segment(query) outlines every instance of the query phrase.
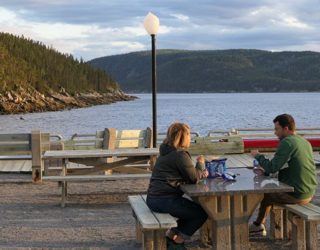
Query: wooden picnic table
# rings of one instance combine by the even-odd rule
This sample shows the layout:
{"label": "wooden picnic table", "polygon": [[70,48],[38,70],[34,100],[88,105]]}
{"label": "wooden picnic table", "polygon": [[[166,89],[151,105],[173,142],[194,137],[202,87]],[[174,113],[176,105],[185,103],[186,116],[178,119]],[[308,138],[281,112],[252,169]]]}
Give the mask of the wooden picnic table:
{"label": "wooden picnic table", "polygon": [[213,249],[234,249],[249,249],[249,242],[248,221],[256,208],[263,198],[264,193],[285,192],[293,192],[293,188],[276,180],[276,179],[264,176],[255,176],[251,169],[244,168],[228,169],[237,175],[235,181],[225,181],[221,178],[207,179],[198,184],[190,184],[182,185],[181,188],[187,195],[198,201],[205,210],[212,222],[212,235]]}
{"label": "wooden picnic table", "polygon": [[[63,163],[62,175],[66,175],[67,171],[67,167],[69,162],[74,162],[90,166],[93,168],[85,169],[77,169],[73,171],[73,175],[84,175],[94,173],[101,171],[111,169],[120,166],[130,164],[134,164],[150,159],[154,161],[155,157],[159,154],[159,148],[133,148],[131,149],[126,149],[86,150],[67,150],[47,151],[43,154],[42,158],[43,162],[45,160],[61,159]],[[117,161],[108,162],[109,158],[119,158],[115,160]]]}
{"label": "wooden picnic table", "polygon": [[[46,151],[42,157],[42,165],[45,160],[56,160],[58,159],[62,160],[62,170],[60,176],[43,176],[41,180],[50,181],[57,181],[61,183],[61,206],[64,208],[67,194],[67,182],[97,181],[106,180],[114,180],[140,178],[150,178],[151,174],[136,174],[102,175],[97,174],[97,173],[127,164],[135,164],[150,159],[151,162],[155,162],[155,159],[159,153],[159,148],[134,148],[130,149],[118,149],[84,150],[70,150]],[[72,175],[68,175],[68,168],[69,162],[74,162],[90,166],[90,168],[84,169],[72,169]],[[108,161],[111,158],[119,158],[112,162]]]}

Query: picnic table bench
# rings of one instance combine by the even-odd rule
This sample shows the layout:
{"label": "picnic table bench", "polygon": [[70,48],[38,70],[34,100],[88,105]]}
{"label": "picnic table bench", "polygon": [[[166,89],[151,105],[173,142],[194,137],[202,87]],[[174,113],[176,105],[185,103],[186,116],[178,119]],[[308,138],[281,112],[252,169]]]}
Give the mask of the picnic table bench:
{"label": "picnic table bench", "polygon": [[[41,180],[48,181],[55,181],[61,183],[62,193],[61,206],[65,207],[65,199],[67,195],[67,182],[99,181],[104,180],[130,179],[141,178],[150,178],[150,173],[146,174],[125,174],[105,175],[93,174],[127,164],[130,164],[140,162],[157,156],[159,152],[157,148],[140,148],[136,149],[117,149],[95,150],[69,150],[47,151],[42,155],[42,161],[59,159],[63,162],[61,175],[55,176],[43,176]],[[90,168],[84,169],[74,169],[71,175],[67,175],[68,171],[68,165],[70,161],[78,162],[87,165],[96,164]],[[114,157],[119,157],[120,160],[108,162],[108,159]]]}
{"label": "picnic table bench", "polygon": [[318,237],[317,226],[320,222],[320,207],[314,204],[310,203],[305,205],[292,204],[278,205],[274,206],[270,214],[270,233],[271,237],[277,239],[281,239],[289,237],[289,222],[292,226],[292,233],[291,237],[293,244],[293,249],[302,249],[315,250],[319,249],[318,246]]}
{"label": "picnic table bench", "polygon": [[116,174],[112,175],[100,175],[70,176],[43,176],[43,180],[46,181],[58,182],[61,183],[61,207],[65,207],[66,200],[67,194],[67,183],[70,182],[81,182],[102,181],[107,181],[124,180],[145,178],[149,179],[151,176],[151,174]]}
{"label": "picnic table bench", "polygon": [[136,221],[136,236],[137,242],[142,243],[142,249],[149,250],[163,250],[167,249],[166,244],[166,240],[165,233],[169,228],[176,227],[177,225],[176,219],[169,214],[163,213],[157,213],[150,210],[146,203],[146,195],[136,195],[132,196],[129,196],[128,199],[132,209],[133,215]]}

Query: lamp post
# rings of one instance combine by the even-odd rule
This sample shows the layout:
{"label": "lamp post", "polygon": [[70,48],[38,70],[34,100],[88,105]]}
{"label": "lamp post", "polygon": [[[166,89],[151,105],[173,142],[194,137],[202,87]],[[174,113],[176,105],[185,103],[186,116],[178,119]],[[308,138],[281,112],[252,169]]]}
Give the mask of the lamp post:
{"label": "lamp post", "polygon": [[150,11],[145,18],[144,21],[144,26],[149,35],[151,35],[152,49],[152,109],[153,131],[153,148],[156,148],[157,144],[157,113],[156,96],[157,88],[156,67],[156,54],[155,37],[158,31],[159,25],[159,21],[158,17],[153,14]]}

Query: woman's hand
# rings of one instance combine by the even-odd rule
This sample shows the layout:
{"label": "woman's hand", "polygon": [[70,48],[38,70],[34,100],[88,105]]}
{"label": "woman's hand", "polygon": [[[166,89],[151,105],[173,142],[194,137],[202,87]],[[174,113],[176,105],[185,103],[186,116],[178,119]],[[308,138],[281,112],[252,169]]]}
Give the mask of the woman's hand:
{"label": "woman's hand", "polygon": [[201,172],[201,178],[207,178],[209,174],[207,170],[205,170]]}

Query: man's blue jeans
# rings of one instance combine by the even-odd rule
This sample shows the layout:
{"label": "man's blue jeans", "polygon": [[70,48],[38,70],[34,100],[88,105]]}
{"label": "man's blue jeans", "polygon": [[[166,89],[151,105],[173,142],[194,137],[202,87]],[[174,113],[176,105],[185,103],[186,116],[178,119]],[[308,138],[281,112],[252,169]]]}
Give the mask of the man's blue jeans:
{"label": "man's blue jeans", "polygon": [[173,228],[172,230],[182,234],[182,236],[189,238],[195,233],[197,229],[199,229],[208,217],[206,213],[200,205],[190,200],[183,197],[163,197],[147,196],[147,204],[152,211],[162,213],[168,213],[174,217],[178,218],[177,223],[178,224],[177,228]]}

